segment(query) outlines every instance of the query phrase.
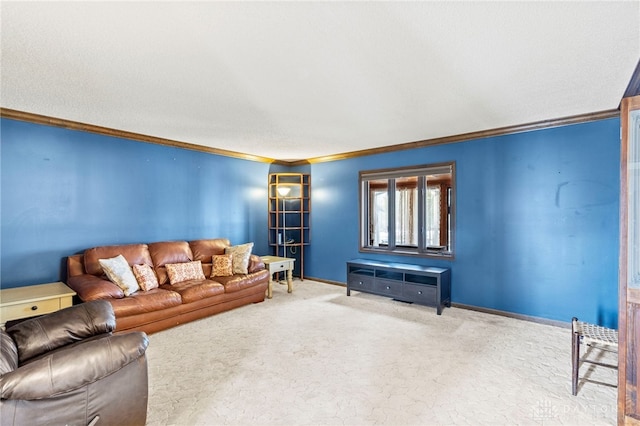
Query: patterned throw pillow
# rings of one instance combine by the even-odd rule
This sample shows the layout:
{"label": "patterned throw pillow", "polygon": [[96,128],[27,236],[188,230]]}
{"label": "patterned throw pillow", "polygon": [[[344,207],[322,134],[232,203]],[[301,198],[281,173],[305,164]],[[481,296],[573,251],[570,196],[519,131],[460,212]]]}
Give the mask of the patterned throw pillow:
{"label": "patterned throw pillow", "polygon": [[159,288],[159,284],[156,276],[153,270],[150,265],[144,264],[138,265],[133,265],[133,272],[138,283],[140,287],[143,291],[148,291],[155,288]]}
{"label": "patterned throw pillow", "polygon": [[131,268],[122,254],[109,259],[100,259],[98,260],[102,268],[109,279],[110,280],[121,288],[126,296],[127,296],[139,290],[139,286],[133,273]]}
{"label": "patterned throw pillow", "polygon": [[222,255],[212,255],[212,267],[211,278],[222,276],[229,276],[233,275],[233,254],[226,254]]}
{"label": "patterned throw pillow", "polygon": [[184,281],[200,279],[204,280],[205,278],[201,264],[201,261],[196,261],[171,264],[165,264],[170,283],[173,284],[179,283]]}
{"label": "patterned throw pillow", "polygon": [[248,268],[252,249],[254,244],[252,243],[247,243],[245,244],[239,245],[225,248],[225,253],[233,255],[232,259],[233,265],[233,274],[248,274]]}

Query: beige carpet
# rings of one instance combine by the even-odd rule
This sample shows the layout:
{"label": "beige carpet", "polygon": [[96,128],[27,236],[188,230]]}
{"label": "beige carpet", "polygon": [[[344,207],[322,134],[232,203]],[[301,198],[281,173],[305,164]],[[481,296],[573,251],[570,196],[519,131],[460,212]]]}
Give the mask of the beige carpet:
{"label": "beige carpet", "polygon": [[[148,425],[554,425],[616,424],[616,389],[591,383],[582,383],[577,397],[571,395],[570,364],[570,330],[455,308],[447,309],[438,317],[434,308],[408,304],[377,296],[354,292],[350,298],[342,287],[305,280],[294,282],[295,292],[287,295],[285,286],[275,284],[273,299],[238,309],[151,335],[148,352],[150,389]],[[597,367],[590,375],[591,379],[615,383],[616,372]],[[602,360],[616,363],[615,357],[607,353]],[[586,374],[590,367],[584,364],[581,371]]]}

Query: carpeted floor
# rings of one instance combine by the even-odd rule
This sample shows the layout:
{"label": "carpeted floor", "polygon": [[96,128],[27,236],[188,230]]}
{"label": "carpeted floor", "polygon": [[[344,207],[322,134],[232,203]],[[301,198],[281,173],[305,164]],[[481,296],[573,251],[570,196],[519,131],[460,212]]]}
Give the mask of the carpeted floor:
{"label": "carpeted floor", "polygon": [[[442,316],[437,316],[434,308],[402,303],[383,297],[354,292],[348,298],[343,287],[305,280],[294,282],[295,292],[287,294],[285,286],[275,284],[273,299],[237,309],[151,335],[149,350],[149,425],[555,425],[616,424],[616,388],[582,382],[577,397],[571,396],[570,363],[570,330],[456,308],[445,309]],[[589,374],[591,379],[612,383],[616,381],[616,371],[598,367]],[[600,359],[615,364],[614,354],[606,354]],[[589,366],[584,364],[581,371],[587,373]]]}

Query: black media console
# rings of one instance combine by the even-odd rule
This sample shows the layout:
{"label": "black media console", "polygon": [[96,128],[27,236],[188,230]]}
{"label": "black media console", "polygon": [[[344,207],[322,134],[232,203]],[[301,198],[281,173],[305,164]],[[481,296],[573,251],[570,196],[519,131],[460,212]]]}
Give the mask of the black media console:
{"label": "black media console", "polygon": [[442,313],[443,307],[451,307],[451,288],[450,269],[445,268],[429,267],[409,264],[358,259],[347,262],[347,297],[353,290],[391,297],[398,300],[436,307],[438,316]]}

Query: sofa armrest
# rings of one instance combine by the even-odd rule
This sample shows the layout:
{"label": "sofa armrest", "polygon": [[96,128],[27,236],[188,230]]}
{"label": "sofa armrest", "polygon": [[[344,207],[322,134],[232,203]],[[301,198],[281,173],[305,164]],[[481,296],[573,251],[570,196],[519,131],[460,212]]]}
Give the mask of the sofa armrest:
{"label": "sofa armrest", "polygon": [[97,381],[115,372],[144,355],[148,344],[147,335],[143,332],[131,332],[118,335],[106,335],[102,338],[80,343],[71,347],[60,349],[21,367],[0,377],[0,398],[7,399],[31,400],[47,398],[71,391]]}
{"label": "sofa armrest", "polygon": [[261,258],[257,255],[253,254],[251,254],[248,268],[248,272],[249,274],[265,269],[266,267],[264,263]]}
{"label": "sofa armrest", "polygon": [[125,296],[121,288],[112,282],[90,274],[82,274],[84,275],[70,276],[66,284],[75,291],[80,299],[85,302],[102,299],[119,299]]}
{"label": "sofa armrest", "polygon": [[116,326],[115,316],[111,304],[106,301],[93,301],[63,309],[53,313],[23,321],[11,327],[6,330],[16,344],[20,364],[32,358],[65,345],[72,343],[97,335],[112,332]]}

